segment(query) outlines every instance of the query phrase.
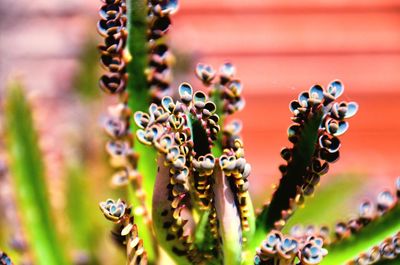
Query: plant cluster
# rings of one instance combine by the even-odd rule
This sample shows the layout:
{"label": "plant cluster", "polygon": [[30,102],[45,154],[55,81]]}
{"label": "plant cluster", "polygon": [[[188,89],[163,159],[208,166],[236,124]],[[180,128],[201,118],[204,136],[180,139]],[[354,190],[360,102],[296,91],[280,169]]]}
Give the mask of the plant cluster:
{"label": "plant cluster", "polygon": [[[288,104],[293,117],[287,132],[290,145],[279,152],[284,162],[279,167],[281,177],[270,198],[261,206],[254,208],[249,189],[252,180],[250,164],[245,155],[244,141],[241,137],[242,123],[231,116],[244,108],[243,86],[232,63],[226,62],[217,69],[210,65],[200,62],[194,69],[195,77],[200,80],[202,89],[197,89],[188,82],[182,82],[176,89],[172,88],[172,72],[175,59],[167,42],[172,16],[178,9],[178,0],[102,0],[97,28],[102,40],[99,46],[100,62],[104,72],[99,81],[99,87],[117,102],[109,107],[103,126],[108,137],[105,147],[113,173],[109,182],[121,199],[108,199],[99,203],[100,212],[113,224],[111,235],[117,245],[122,247],[127,264],[215,264],[296,265],[365,265],[370,264],[391,265],[400,263],[400,177],[396,182],[394,191],[386,190],[378,194],[375,202],[364,201],[350,219],[337,222],[333,227],[316,225],[293,224],[292,220],[303,213],[301,208],[318,187],[320,180],[340,157],[341,136],[349,129],[349,120],[358,112],[358,103],[339,100],[345,89],[341,81],[335,79],[325,87],[314,85]],[[0,192],[0,205],[5,217],[0,219],[0,244],[3,244],[3,223],[10,223],[13,247],[5,253],[0,250],[0,265],[18,264],[101,264],[110,262],[109,253],[96,254],[91,245],[96,243],[95,235],[88,232],[94,222],[83,202],[89,190],[80,180],[83,172],[75,167],[68,174],[70,201],[74,210],[61,217],[69,220],[76,246],[74,254],[55,226],[53,210],[49,202],[43,163],[30,107],[20,86],[15,84],[10,87],[5,104],[5,144],[9,152],[9,159],[0,162],[0,186],[6,186],[8,177],[19,191],[12,194]]]}
{"label": "plant cluster", "polygon": [[[107,146],[112,163],[124,169],[113,177],[113,181],[135,191],[130,193],[129,202],[135,202],[132,207],[140,207],[139,211],[123,211],[129,207],[126,202],[109,200],[100,204],[101,209],[108,219],[120,224],[116,230],[124,239],[119,241],[127,245],[132,238],[130,232],[136,221],[146,220],[143,225],[135,226],[133,239],[142,235],[152,242],[142,247],[142,239],[137,239],[139,248],[128,248],[128,260],[134,256],[137,264],[161,262],[157,246],[162,247],[177,264],[320,264],[330,251],[335,264],[346,262],[350,264],[372,264],[380,260],[396,258],[398,254],[398,234],[390,237],[364,254],[347,257],[338,253],[341,246],[362,236],[362,232],[398,214],[397,198],[387,191],[379,194],[377,210],[368,202],[363,203],[358,217],[335,225],[333,239],[329,227],[318,228],[294,226],[289,236],[283,233],[288,220],[299,206],[303,204],[306,196],[312,195],[321,177],[327,173],[330,165],[338,160],[341,143],[339,137],[350,127],[347,120],[356,114],[358,106],[355,102],[337,101],[344,91],[344,85],[338,80],[332,81],[325,90],[321,85],[314,85],[289,104],[293,123],[288,130],[288,137],[293,146],[280,151],[285,163],[279,167],[282,176],[270,200],[255,213],[248,190],[251,168],[244,155],[243,141],[240,136],[241,121],[226,122],[229,116],[245,107],[242,95],[243,85],[236,75],[235,67],[230,63],[223,64],[218,72],[208,64],[198,64],[195,71],[196,75],[207,89],[207,93],[195,91],[189,83],[182,83],[178,89],[179,98],[175,99],[170,95],[171,65],[173,58],[164,40],[171,21],[169,16],[177,10],[177,1],[150,0],[146,2],[130,1],[127,5],[122,1],[106,1],[101,10],[112,10],[112,16],[102,16],[100,33],[105,32],[105,39],[123,37],[127,46],[115,56],[115,61],[127,67],[123,80],[124,87],[108,90],[119,95],[122,103],[111,109],[112,116],[105,129],[114,138]],[[114,23],[116,9],[121,11],[121,23]],[[100,45],[100,51],[103,57],[106,49]],[[114,24],[126,25],[118,28],[114,31]],[[141,47],[129,43],[135,42],[145,45]],[[105,87],[102,76],[99,87]],[[112,73],[113,69],[106,65],[106,69]],[[128,135],[129,141],[120,140]],[[148,100],[149,107],[141,102]],[[141,146],[152,146],[148,150]]]}

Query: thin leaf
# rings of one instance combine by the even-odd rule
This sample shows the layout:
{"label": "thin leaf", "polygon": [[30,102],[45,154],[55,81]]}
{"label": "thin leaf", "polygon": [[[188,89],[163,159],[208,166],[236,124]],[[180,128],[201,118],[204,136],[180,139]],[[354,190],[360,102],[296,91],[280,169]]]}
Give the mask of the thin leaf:
{"label": "thin leaf", "polygon": [[146,218],[141,213],[142,209],[140,209],[141,202],[137,195],[136,196],[135,191],[131,185],[128,189],[128,193],[130,204],[131,202],[133,206],[134,204],[133,211],[133,212],[135,223],[140,229],[139,234],[141,239],[143,240],[144,248],[146,250],[148,257],[156,258],[157,248],[156,243],[153,236],[153,232],[151,229],[150,225],[148,225]]}
{"label": "thin leaf", "polygon": [[196,157],[203,156],[210,153],[210,151],[207,134],[204,128],[199,120],[191,116],[190,121],[192,134],[192,138],[194,143],[194,150],[196,153]]}
{"label": "thin leaf", "polygon": [[258,227],[262,227],[264,232],[266,232],[273,227],[274,223],[280,219],[282,210],[287,210],[290,206],[290,199],[295,197],[297,193],[297,187],[302,184],[305,173],[307,168],[310,164],[314,153],[318,135],[318,131],[323,117],[322,112],[319,112],[315,115],[314,115],[305,123],[298,143],[294,146],[292,162],[288,164],[286,175],[281,178],[278,188],[275,192],[269,207],[263,209],[264,210],[257,219],[257,223]]}
{"label": "thin leaf", "polygon": [[71,228],[70,234],[73,244],[74,250],[83,251],[87,254],[91,264],[97,264],[95,253],[98,243],[98,226],[93,221],[97,213],[96,209],[90,206],[88,197],[92,197],[86,179],[87,175],[83,166],[76,163],[72,164],[67,167],[67,190],[66,195],[67,199],[66,212]]}
{"label": "thin leaf", "polygon": [[304,196],[313,194],[315,187],[319,182],[321,176],[327,173],[329,167],[329,163],[337,162],[339,155],[340,141],[337,136],[345,133],[349,126],[346,119],[354,116],[358,109],[358,105],[353,102],[334,102],[343,93],[344,87],[340,81],[335,80],[331,82],[326,90],[319,85],[314,85],[307,91],[300,93],[298,99],[291,102],[289,106],[291,111],[295,115],[291,119],[295,122],[290,126],[288,131],[289,139],[293,144],[293,148],[286,148],[281,151],[281,157],[288,162],[280,167],[282,175],[279,185],[274,193],[271,201],[262,211],[257,220],[257,227],[265,232],[274,227],[279,229],[286,224],[287,219],[291,216],[298,205],[302,205],[304,200]]}
{"label": "thin leaf", "polygon": [[34,253],[38,264],[68,264],[57,236],[51,215],[44,175],[43,163],[41,154],[37,142],[38,138],[34,128],[30,107],[19,84],[12,84],[9,88],[7,98],[5,113],[7,146],[10,153],[11,162],[10,166],[16,189],[16,194],[21,212],[22,219],[29,237],[29,243]]}
{"label": "thin leaf", "polygon": [[225,175],[219,167],[217,167],[215,173],[215,183],[213,187],[215,198],[215,206],[219,222],[219,226],[222,243],[222,247],[224,264],[229,265],[241,264],[242,238],[240,219],[237,207],[234,201],[234,196],[229,186],[228,180]]}
{"label": "thin leaf", "polygon": [[294,214],[288,221],[282,232],[289,232],[291,227],[298,224],[307,225],[309,224],[314,225],[325,225],[330,226],[335,224],[337,220],[331,217],[343,216],[351,213],[357,204],[354,201],[354,196],[357,196],[357,191],[360,189],[362,182],[361,176],[353,174],[347,174],[343,175],[333,176],[327,185],[321,185],[321,188],[316,192],[314,196],[308,199],[304,207],[299,207]]}
{"label": "thin leaf", "polygon": [[[185,243],[184,235],[191,234],[193,229],[194,222],[191,220],[181,226],[183,232],[179,234],[178,231],[174,231],[171,227],[176,220],[173,216],[173,211],[165,209],[170,209],[170,202],[168,198],[170,195],[168,188],[170,182],[169,175],[169,167],[164,166],[165,159],[160,155],[158,164],[160,165],[155,187],[158,192],[154,194],[152,214],[154,218],[153,222],[155,233],[157,237],[159,245],[163,247],[163,248],[177,264],[190,264],[188,259],[189,249],[190,245]],[[190,212],[184,219],[186,220],[191,219]]]}
{"label": "thin leaf", "polygon": [[397,257],[391,260],[382,260],[374,264],[377,265],[396,265],[400,264],[400,255],[397,256]]}
{"label": "thin leaf", "polygon": [[400,229],[400,205],[398,204],[395,208],[391,210],[386,214],[366,226],[360,231],[357,233],[352,235],[347,239],[342,240],[335,244],[333,244],[327,248],[329,253],[320,265],[332,265],[343,264],[348,261],[349,261],[358,256],[359,253],[367,251],[372,247],[378,244],[386,238],[396,234]]}

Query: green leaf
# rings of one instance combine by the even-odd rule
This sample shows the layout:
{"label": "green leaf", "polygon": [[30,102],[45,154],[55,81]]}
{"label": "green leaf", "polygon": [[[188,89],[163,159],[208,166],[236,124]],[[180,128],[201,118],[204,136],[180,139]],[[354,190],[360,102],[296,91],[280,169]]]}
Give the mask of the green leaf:
{"label": "green leaf", "polygon": [[[165,157],[159,156],[158,160],[159,170],[156,180],[156,184],[155,188],[158,192],[154,194],[152,211],[153,221],[153,225],[158,244],[165,250],[176,263],[176,264],[189,265],[190,263],[188,259],[189,250],[189,246],[183,236],[173,229],[172,230],[171,225],[176,224],[176,219],[173,215],[173,212],[171,208],[170,193],[168,187],[170,183],[169,172],[170,168],[165,165]],[[188,230],[192,234],[194,222],[190,213],[181,213],[188,222],[180,226],[176,226],[180,229],[183,229],[185,235]]]}
{"label": "green leaf", "polygon": [[281,179],[278,187],[274,194],[269,206],[263,209],[263,210],[257,219],[257,229],[263,230],[264,232],[268,232],[273,227],[274,223],[280,219],[282,210],[286,210],[290,207],[289,203],[291,198],[293,200],[297,193],[297,187],[301,185],[307,168],[310,164],[314,153],[318,135],[319,128],[322,120],[323,114],[322,110],[317,112],[317,113],[308,119],[303,126],[298,142],[294,145],[292,159],[287,168],[287,172]]}
{"label": "green leaf", "polygon": [[[304,124],[299,137],[298,142],[294,145],[292,157],[292,161],[288,165],[287,172],[281,179],[278,188],[273,195],[270,205],[268,207],[264,207],[256,219],[256,231],[253,239],[251,240],[245,250],[250,253],[255,253],[256,248],[260,246],[266,235],[273,227],[275,222],[281,219],[281,214],[282,210],[286,210],[290,207],[289,202],[296,196],[297,190],[297,186],[301,185],[303,176],[313,157],[317,140],[319,128],[322,120],[323,115],[323,111],[318,111],[307,120]],[[246,255],[246,257],[252,257],[252,255]],[[246,262],[252,262],[247,260],[246,260]]]}
{"label": "green leaf", "polygon": [[215,247],[214,244],[214,240],[212,236],[210,236],[211,234],[209,223],[209,211],[205,211],[200,213],[201,214],[199,220],[196,225],[195,238],[194,243],[199,250],[200,251],[204,253],[212,251]]}
{"label": "green leaf", "polygon": [[242,234],[240,220],[237,207],[234,201],[234,196],[228,182],[227,178],[220,168],[216,167],[214,174],[215,174],[215,183],[213,186],[215,197],[215,206],[219,223],[219,227],[221,239],[224,264],[229,265],[241,264],[242,243],[241,240]]}
{"label": "green leaf", "polygon": [[136,190],[130,185],[128,188],[128,197],[130,202],[133,206],[133,209],[134,221],[138,228],[139,237],[143,240],[143,244],[148,256],[148,258],[151,257],[153,261],[154,260],[156,259],[157,253],[157,248],[156,244],[151,227],[148,223],[145,222],[147,221],[142,214],[134,212],[136,207],[140,207],[141,203],[137,195],[135,194]]}
{"label": "green leaf", "polygon": [[[212,102],[214,102],[217,107],[216,109],[216,113],[219,117],[219,125],[223,128],[226,118],[225,112],[224,114],[223,111],[223,101],[221,98],[221,92],[219,89],[215,89],[213,94],[212,94],[210,98]],[[222,139],[222,130],[219,130],[217,137],[217,141],[216,139],[215,144],[212,148],[212,152],[215,157],[217,157],[221,156],[223,152]]]}
{"label": "green leaf", "polygon": [[356,257],[361,253],[368,251],[372,247],[382,242],[385,238],[390,237],[400,231],[400,206],[398,203],[393,209],[376,220],[370,223],[357,233],[352,235],[348,238],[340,241],[327,247],[329,253],[320,265],[332,265],[343,264],[346,262],[351,260]]}
{"label": "green leaf", "polygon": [[255,219],[255,214],[253,205],[251,197],[249,192],[247,192],[247,198],[248,218],[249,227],[248,231],[243,231],[243,237],[248,239],[245,245],[251,244],[248,242],[251,242],[253,239],[255,232],[256,228]]}
{"label": "green leaf", "polygon": [[288,221],[283,230],[284,233],[289,233],[291,227],[298,224],[305,225],[324,225],[331,226],[335,224],[341,216],[346,216],[352,212],[357,205],[353,198],[358,195],[359,191],[362,186],[362,176],[354,174],[344,174],[342,175],[332,176],[328,183],[321,185],[320,189],[312,197],[308,198],[307,203],[297,209],[294,214]]}
{"label": "green leaf", "polygon": [[191,115],[190,114],[189,118],[191,126],[192,137],[194,145],[194,150],[196,153],[196,157],[204,156],[205,155],[210,153],[210,151],[207,134],[205,130],[201,124],[201,121]]}
{"label": "green leaf", "polygon": [[98,232],[99,226],[96,224],[97,208],[91,207],[93,203],[89,199],[94,199],[90,191],[87,179],[87,174],[84,166],[77,161],[72,164],[72,160],[67,167],[66,172],[67,176],[66,207],[66,216],[69,220],[71,242],[73,246],[74,250],[83,251],[88,255],[91,264],[98,264],[95,255],[96,249],[98,246],[99,233]]}
{"label": "green leaf", "polygon": [[385,259],[380,261],[378,262],[374,264],[376,265],[396,265],[400,264],[400,255],[397,256],[397,257],[391,260],[390,260]]}
{"label": "green leaf", "polygon": [[38,143],[38,138],[34,128],[30,107],[25,97],[20,84],[13,83],[9,87],[6,99],[5,113],[6,131],[5,130],[7,147],[10,154],[10,163],[11,172],[15,186],[17,199],[20,209],[21,218],[28,234],[29,240],[29,244],[33,251],[38,264],[68,264],[60,244],[51,215],[44,175],[42,156],[39,150]]}

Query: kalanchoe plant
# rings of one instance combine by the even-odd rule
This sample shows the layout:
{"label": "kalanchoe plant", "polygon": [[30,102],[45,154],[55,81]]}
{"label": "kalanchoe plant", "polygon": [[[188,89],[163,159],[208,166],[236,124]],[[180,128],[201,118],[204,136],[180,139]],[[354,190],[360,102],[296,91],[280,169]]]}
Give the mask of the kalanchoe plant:
{"label": "kalanchoe plant", "polygon": [[127,248],[127,264],[147,264],[147,254],[144,250],[143,245],[143,241],[138,236],[138,232],[137,227],[134,223],[134,219],[131,215],[131,208],[127,208],[126,204],[124,202],[119,200],[116,202],[110,199],[105,202],[100,202],[100,208],[106,218],[111,221],[119,225],[120,232],[118,236],[124,237],[123,242]]}
{"label": "kalanchoe plant", "polygon": [[177,10],[178,4],[175,0],[105,0],[100,10],[99,31],[105,42],[99,46],[102,64],[108,72],[100,78],[100,86],[104,91],[118,95],[120,103],[111,107],[104,128],[111,138],[106,148],[117,171],[112,180],[113,186],[128,187],[129,208],[125,202],[108,200],[99,204],[104,216],[116,224],[114,234],[127,248],[127,264],[165,264],[157,248],[162,247],[177,264],[261,264],[278,265],[301,264],[370,264],[397,259],[399,254],[399,180],[396,196],[387,191],[379,194],[376,208],[369,202],[362,203],[358,217],[335,225],[333,238],[328,227],[293,226],[289,235],[284,235],[283,230],[298,206],[304,204],[306,196],[313,194],[321,177],[327,173],[330,165],[338,160],[341,143],[339,137],[349,128],[348,119],[356,114],[359,106],[354,102],[337,101],[344,91],[343,83],[335,79],[325,88],[316,84],[290,103],[293,124],[288,128],[288,136],[292,146],[280,151],[285,163],[279,167],[282,176],[270,200],[255,214],[249,192],[250,165],[245,159],[243,142],[240,137],[241,125],[239,121],[226,122],[228,116],[243,108],[242,83],[236,76],[235,67],[230,63],[223,64],[218,73],[208,64],[198,64],[195,72],[209,92],[195,91],[189,83],[182,83],[178,88],[179,99],[170,96],[171,66],[174,59],[165,41],[165,36],[170,27],[172,14]]}

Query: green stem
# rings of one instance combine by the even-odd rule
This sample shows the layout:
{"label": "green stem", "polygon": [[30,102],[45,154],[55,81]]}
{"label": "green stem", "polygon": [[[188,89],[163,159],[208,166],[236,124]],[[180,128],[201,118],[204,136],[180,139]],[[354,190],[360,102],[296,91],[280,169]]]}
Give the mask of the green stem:
{"label": "green stem", "polygon": [[[148,63],[147,21],[146,20],[147,8],[144,1],[138,0],[130,0],[127,7],[128,13],[128,17],[127,26],[128,30],[127,51],[132,59],[127,66],[128,79],[127,86],[127,91],[129,94],[128,104],[132,112],[141,111],[146,111],[151,100],[149,93],[149,87],[145,73]],[[143,177],[143,187],[146,193],[146,207],[151,214],[152,201],[155,179],[157,172],[156,157],[156,153],[153,149],[143,145],[135,137],[134,146],[135,153],[140,154],[137,170]],[[147,252],[149,263],[155,262],[157,250],[154,245],[151,227],[144,225],[144,221],[142,216],[134,214],[136,224],[138,224],[141,236],[144,240],[144,246]],[[131,204],[135,207],[140,204],[131,186],[129,190]],[[133,120],[131,123],[131,130],[134,135],[138,128]]]}
{"label": "green stem", "polygon": [[[129,94],[128,104],[132,112],[141,111],[146,111],[151,100],[148,92],[149,88],[144,70],[147,68],[147,42],[146,33],[147,27],[145,19],[146,9],[143,1],[131,0],[128,9],[128,50],[133,60],[128,64],[127,69],[129,80],[127,84],[127,90]],[[154,185],[156,173],[156,153],[152,148],[148,148],[135,139],[135,151],[140,155],[138,163],[138,171],[142,174],[144,187],[147,197],[146,205],[151,209],[151,201]],[[134,134],[138,128],[136,124],[132,120],[131,125],[131,131]]]}
{"label": "green stem", "polygon": [[[129,77],[129,81],[127,85],[127,90],[131,95],[130,99],[136,101],[134,106],[146,107],[150,97],[147,92],[149,88],[145,71],[148,65],[148,48],[147,31],[148,27],[146,22],[147,8],[144,0],[129,0],[127,3],[127,27],[128,31],[127,48],[132,60],[127,66],[127,70]],[[133,98],[131,97],[137,93],[142,96],[145,98]]]}

